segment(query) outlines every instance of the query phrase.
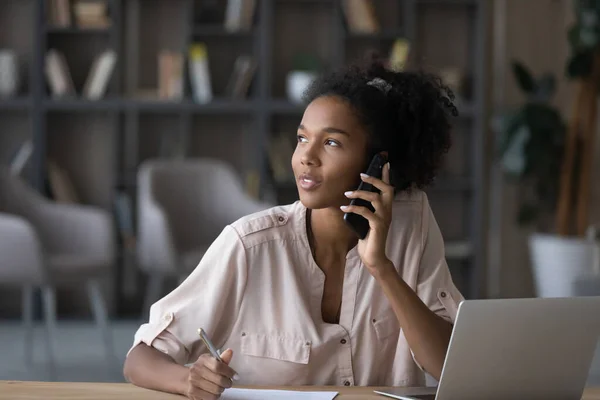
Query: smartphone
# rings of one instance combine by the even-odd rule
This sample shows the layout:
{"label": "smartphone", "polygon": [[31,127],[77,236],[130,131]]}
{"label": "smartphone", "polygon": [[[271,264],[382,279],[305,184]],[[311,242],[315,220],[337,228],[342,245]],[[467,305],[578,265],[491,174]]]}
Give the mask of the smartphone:
{"label": "smartphone", "polygon": [[[367,235],[369,230],[369,224],[368,220],[360,215],[351,212],[344,214],[344,220],[352,229],[356,233],[360,239],[364,239]],[[369,166],[365,172],[368,175],[380,179],[382,178],[382,171],[383,167],[387,162],[387,157],[380,153],[376,153],[371,161]],[[365,200],[356,198],[351,200],[350,205],[354,205],[366,207],[373,212],[375,211],[371,203]],[[379,193],[380,191],[372,185],[363,181],[362,180],[357,190]]]}

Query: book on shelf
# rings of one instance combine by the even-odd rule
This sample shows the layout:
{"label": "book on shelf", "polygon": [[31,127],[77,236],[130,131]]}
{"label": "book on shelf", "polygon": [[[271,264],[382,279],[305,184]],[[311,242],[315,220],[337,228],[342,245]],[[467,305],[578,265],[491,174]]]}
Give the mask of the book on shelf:
{"label": "book on shelf", "polygon": [[47,0],[47,20],[50,25],[55,27],[64,28],[71,26],[71,12],[69,0]]}
{"label": "book on shelf", "polygon": [[350,32],[358,34],[374,34],[380,32],[380,25],[375,13],[375,9],[371,0],[342,0],[342,7],[346,20]]}
{"label": "book on shelf", "polygon": [[110,78],[114,70],[116,64],[117,58],[116,52],[113,50],[106,50],[96,57],[93,63],[83,88],[83,96],[91,100],[96,100],[103,97],[107,89]]}
{"label": "book on shelf", "polygon": [[227,32],[232,32],[248,31],[252,28],[256,4],[256,0],[227,0],[227,4],[225,12],[225,17],[224,26]]}
{"label": "book on shelf", "polygon": [[390,51],[389,60],[389,67],[393,70],[399,72],[405,70],[407,65],[408,59],[410,52],[410,42],[406,39],[400,38],[395,40]]}
{"label": "book on shelf", "polygon": [[108,13],[108,5],[106,1],[100,0],[79,0],[74,3],[73,8],[76,23],[78,27],[85,29],[100,29],[109,27],[111,23]]}
{"label": "book on shelf", "polygon": [[257,62],[252,56],[246,55],[241,55],[236,58],[232,74],[225,90],[226,96],[236,99],[242,99],[247,98],[250,85],[253,79],[257,66]]}
{"label": "book on shelf", "polygon": [[208,103],[212,100],[213,96],[207,49],[205,43],[195,43],[190,46],[189,53],[189,70],[193,97],[196,102],[203,104]]}
{"label": "book on shelf", "polygon": [[54,49],[49,49],[46,55],[45,64],[45,73],[50,89],[52,96],[55,97],[71,96],[75,95],[75,88],[69,68],[64,55],[61,51]]}
{"label": "book on shelf", "polygon": [[10,161],[9,166],[9,170],[11,174],[16,176],[21,175],[27,164],[30,159],[33,152],[33,143],[31,139],[27,139],[18,147]]}
{"label": "book on shelf", "polygon": [[159,99],[180,100],[184,97],[183,80],[183,70],[184,64],[183,55],[177,52],[166,50],[159,51],[158,60],[158,95]]}

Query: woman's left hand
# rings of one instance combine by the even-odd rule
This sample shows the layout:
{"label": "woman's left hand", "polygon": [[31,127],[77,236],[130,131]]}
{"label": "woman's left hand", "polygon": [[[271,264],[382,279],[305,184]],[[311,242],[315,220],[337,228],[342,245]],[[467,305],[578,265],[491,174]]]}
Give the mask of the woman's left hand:
{"label": "woman's left hand", "polygon": [[365,191],[359,191],[347,192],[346,196],[351,199],[355,198],[359,198],[370,202],[375,210],[375,212],[371,212],[368,208],[360,206],[342,206],[343,212],[351,212],[362,216],[368,220],[370,229],[365,239],[359,240],[358,247],[358,251],[362,261],[372,274],[380,272],[384,269],[392,265],[385,252],[387,238],[392,216],[392,207],[394,196],[394,187],[390,185],[390,177],[389,162],[383,167],[382,180],[361,174],[361,179],[379,189],[381,193],[377,193]]}

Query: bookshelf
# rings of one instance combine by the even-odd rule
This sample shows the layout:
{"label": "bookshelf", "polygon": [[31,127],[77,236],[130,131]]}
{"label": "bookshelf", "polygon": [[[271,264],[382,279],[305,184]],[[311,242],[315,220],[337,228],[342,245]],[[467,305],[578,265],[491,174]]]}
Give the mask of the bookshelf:
{"label": "bookshelf", "polygon": [[[268,154],[268,145],[277,134],[288,134],[292,140],[304,107],[287,101],[285,76],[293,66],[295,54],[305,53],[316,56],[324,68],[343,65],[372,48],[387,53],[396,38],[407,38],[411,43],[411,68],[422,67],[435,71],[450,65],[467,74],[467,94],[459,106],[460,117],[456,121],[455,142],[438,182],[428,191],[433,208],[447,243],[448,260],[454,277],[467,298],[482,297],[484,259],[483,226],[484,183],[484,86],[487,0],[373,0],[381,31],[370,34],[349,32],[341,2],[332,0],[257,0],[252,27],[248,31],[229,32],[222,24],[227,1],[201,0],[107,0],[111,22],[104,27],[54,26],[48,23],[48,3],[44,0],[9,0],[0,4],[0,21],[12,24],[0,24],[0,47],[15,48],[22,59],[21,73],[24,83],[16,98],[0,100],[0,162],[7,163],[16,146],[28,136],[36,144],[27,176],[38,190],[45,192],[46,161],[51,158],[67,170],[83,202],[112,210],[115,194],[125,192],[135,205],[137,167],[143,160],[154,157],[219,157],[231,162],[244,179],[253,174],[260,176],[259,196],[283,203],[294,201],[297,195],[294,183],[274,181]],[[159,77],[157,57],[160,50],[172,50],[187,55],[190,45],[199,41],[206,44],[214,98],[208,105],[195,102],[186,59],[184,70],[183,98],[170,100],[142,97],[139,91],[156,90]],[[51,97],[44,71],[45,55],[49,48],[59,48],[65,55],[78,95],[59,99]],[[105,49],[113,49],[118,57],[104,96],[98,100],[85,99],[80,94],[95,57]],[[246,99],[231,99],[224,94],[238,54],[250,54],[257,60],[258,65]],[[122,305],[126,302],[117,284],[123,273],[121,264],[115,266],[113,312],[120,316],[133,312]],[[214,5],[212,19],[203,19],[203,7]]]}

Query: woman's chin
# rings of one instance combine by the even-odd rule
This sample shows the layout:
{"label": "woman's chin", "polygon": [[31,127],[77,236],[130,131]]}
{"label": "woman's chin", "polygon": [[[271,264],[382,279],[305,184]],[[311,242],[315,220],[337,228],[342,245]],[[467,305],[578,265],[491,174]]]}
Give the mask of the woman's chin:
{"label": "woman's chin", "polygon": [[326,199],[321,196],[317,196],[300,193],[299,200],[303,204],[305,208],[317,210],[315,209],[322,209],[333,208],[339,210],[339,199]]}

